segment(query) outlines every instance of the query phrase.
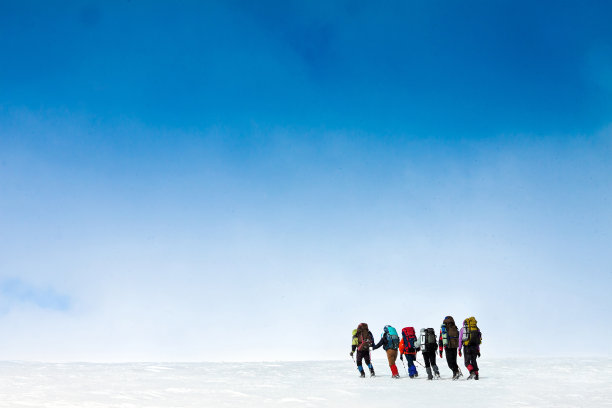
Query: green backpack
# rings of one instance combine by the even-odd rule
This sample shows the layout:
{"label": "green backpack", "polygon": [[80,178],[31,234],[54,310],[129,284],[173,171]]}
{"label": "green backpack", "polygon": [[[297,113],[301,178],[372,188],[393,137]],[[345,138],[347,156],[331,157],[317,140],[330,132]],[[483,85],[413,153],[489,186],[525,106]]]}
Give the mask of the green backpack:
{"label": "green backpack", "polygon": [[390,349],[397,350],[399,346],[399,337],[395,328],[389,325],[388,325],[384,327],[384,331],[383,336],[385,336],[387,340],[386,345],[382,348],[386,350]]}

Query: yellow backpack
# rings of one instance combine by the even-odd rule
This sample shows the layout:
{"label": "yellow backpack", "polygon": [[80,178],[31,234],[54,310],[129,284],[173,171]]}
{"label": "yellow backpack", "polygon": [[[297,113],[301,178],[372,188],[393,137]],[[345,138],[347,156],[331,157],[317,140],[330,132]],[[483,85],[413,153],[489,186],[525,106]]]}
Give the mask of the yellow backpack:
{"label": "yellow backpack", "polygon": [[478,328],[476,319],[473,317],[468,317],[464,322],[464,327],[463,344],[464,346],[473,345],[481,345],[481,334],[479,328]]}
{"label": "yellow backpack", "polygon": [[356,329],[352,331],[352,345],[354,346],[358,346],[359,342],[357,334],[357,329]]}

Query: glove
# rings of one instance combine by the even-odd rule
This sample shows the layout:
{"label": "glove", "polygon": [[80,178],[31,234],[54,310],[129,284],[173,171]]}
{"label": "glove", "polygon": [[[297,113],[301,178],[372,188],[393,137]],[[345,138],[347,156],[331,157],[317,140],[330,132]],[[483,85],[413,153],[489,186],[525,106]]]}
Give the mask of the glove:
{"label": "glove", "polygon": [[459,357],[463,356],[462,355],[461,351],[459,348],[458,353]]}
{"label": "glove", "polygon": [[479,350],[477,355],[479,356],[477,357],[481,357],[481,354]]}
{"label": "glove", "polygon": [[442,358],[443,353],[441,350],[439,353],[440,358]]}
{"label": "glove", "polygon": [[403,354],[400,355],[400,360],[404,361],[403,360]]}
{"label": "glove", "polygon": [[351,358],[353,356],[354,354],[354,353],[352,350],[350,353]]}

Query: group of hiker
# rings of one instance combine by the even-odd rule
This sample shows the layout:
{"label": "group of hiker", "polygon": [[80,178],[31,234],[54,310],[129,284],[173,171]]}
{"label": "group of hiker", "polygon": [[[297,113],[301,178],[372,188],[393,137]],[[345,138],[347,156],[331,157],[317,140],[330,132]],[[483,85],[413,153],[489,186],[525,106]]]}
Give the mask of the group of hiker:
{"label": "group of hiker", "polygon": [[417,352],[421,351],[425,364],[428,380],[441,377],[436,361],[436,355],[439,351],[440,359],[445,351],[448,366],[453,372],[452,380],[456,380],[463,376],[457,364],[457,354],[462,357],[462,348],[466,368],[469,373],[468,379],[479,380],[479,372],[477,360],[480,355],[480,347],[482,336],[474,317],[470,317],[464,320],[461,329],[458,328],[452,316],[445,316],[440,329],[438,340],[433,328],[425,328],[421,329],[417,338],[414,327],[404,327],[401,332],[401,339],[394,327],[386,325],[383,330],[380,341],[376,343],[373,336],[366,323],[361,323],[353,332],[351,358],[356,353],[355,361],[361,377],[365,377],[365,371],[362,364],[364,360],[369,369],[371,377],[376,375],[370,357],[370,349],[375,350],[382,346],[386,353],[393,378],[400,378],[396,363],[398,352],[402,363],[405,357],[408,366],[408,374],[410,378],[418,377],[418,371],[415,364]]}

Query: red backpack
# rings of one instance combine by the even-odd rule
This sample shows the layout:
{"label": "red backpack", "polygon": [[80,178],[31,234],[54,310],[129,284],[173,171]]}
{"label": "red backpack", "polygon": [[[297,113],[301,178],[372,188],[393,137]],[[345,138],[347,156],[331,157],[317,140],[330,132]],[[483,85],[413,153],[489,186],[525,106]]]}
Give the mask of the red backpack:
{"label": "red backpack", "polygon": [[404,348],[408,350],[410,353],[414,353],[416,351],[415,348],[415,344],[417,340],[415,333],[414,327],[406,327],[402,329],[402,333],[404,344]]}

